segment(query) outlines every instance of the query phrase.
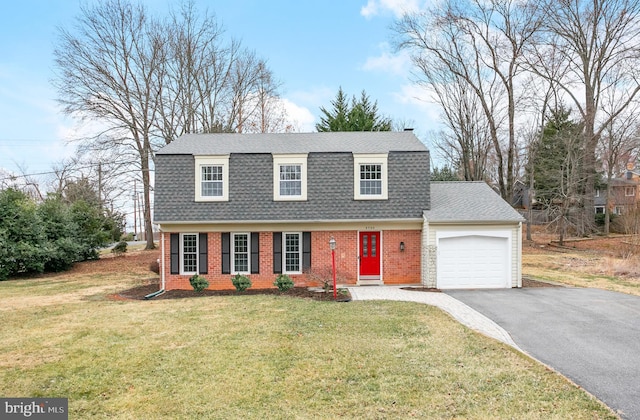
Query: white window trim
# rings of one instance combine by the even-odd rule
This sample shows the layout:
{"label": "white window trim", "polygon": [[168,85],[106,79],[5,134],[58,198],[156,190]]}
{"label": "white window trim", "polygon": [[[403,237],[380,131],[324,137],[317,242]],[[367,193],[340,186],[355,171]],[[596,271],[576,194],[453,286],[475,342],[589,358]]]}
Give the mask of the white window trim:
{"label": "white window trim", "polygon": [[600,197],[600,189],[596,189],[595,196],[596,197]]}
{"label": "white window trim", "polygon": [[[595,215],[596,214],[604,214],[605,212],[605,207],[603,206],[594,206]],[[602,210],[602,213],[598,213],[599,208],[600,209]]]}
{"label": "white window trim", "polygon": [[[625,197],[631,197],[635,196],[635,187],[625,187]],[[629,190],[632,193],[628,193]]]}
{"label": "white window trim", "polygon": [[[221,201],[228,201],[229,181],[229,155],[218,155],[214,156],[195,156],[195,202]],[[201,166],[222,166],[223,188],[222,196],[202,196],[201,183]]]}
{"label": "white window trim", "polygon": [[[273,197],[274,201],[307,201],[307,160],[308,154],[273,154]],[[297,196],[285,195],[280,195],[280,165],[300,165],[301,169],[301,195]]]}
{"label": "white window trim", "polygon": [[[388,154],[353,154],[354,162],[354,200],[388,200]],[[360,166],[367,164],[377,164],[381,165],[381,172],[382,182],[380,195],[368,195],[360,193]]]}
{"label": "white window trim", "polygon": [[[230,252],[231,264],[231,274],[242,274],[246,275],[251,273],[251,234],[247,232],[238,232],[231,234]],[[247,239],[247,271],[237,271],[235,267],[235,239],[236,235],[246,235]]]}
{"label": "white window trim", "polygon": [[[180,246],[179,250],[180,264],[180,275],[193,275],[198,274],[199,270],[199,234],[191,232],[180,233]],[[188,272],[184,270],[184,237],[189,235],[195,236],[196,240],[196,271],[190,271]]]}
{"label": "white window trim", "polygon": [[[303,248],[304,250],[303,241],[303,236],[302,232],[282,232],[282,274],[302,274],[303,262]],[[298,235],[299,239],[299,248],[298,252],[299,270],[295,271],[287,271],[286,256],[287,256],[286,245],[286,235],[294,235],[292,234]]]}

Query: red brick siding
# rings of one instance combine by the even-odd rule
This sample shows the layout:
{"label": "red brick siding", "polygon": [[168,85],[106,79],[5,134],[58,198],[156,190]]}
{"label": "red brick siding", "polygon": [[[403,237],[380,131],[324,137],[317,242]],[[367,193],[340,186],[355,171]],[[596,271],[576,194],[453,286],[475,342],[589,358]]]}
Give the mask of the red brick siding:
{"label": "red brick siding", "polygon": [[[421,232],[418,230],[395,230],[391,231],[383,231],[383,280],[385,284],[415,284],[421,282]],[[400,251],[400,242],[404,242],[404,251]]]}
{"label": "red brick siding", "polygon": [[[312,274],[290,275],[296,286],[316,286],[321,284],[313,280],[320,277],[330,281],[332,264],[329,242],[332,235],[336,241],[335,257],[336,261],[337,280],[339,284],[355,285],[357,281],[358,258],[358,231],[314,231],[311,235],[312,240],[311,269]],[[420,231],[383,231],[383,279],[386,284],[420,283]],[[208,232],[208,274],[204,275],[209,282],[209,290],[233,289],[230,274],[221,274],[221,234],[217,232]],[[260,232],[260,273],[248,275],[252,282],[252,288],[271,288],[277,274],[273,274],[273,232]],[[188,275],[170,275],[170,233],[165,233],[165,268],[165,289],[191,289]],[[400,253],[399,246],[400,240],[405,242],[405,251]]]}

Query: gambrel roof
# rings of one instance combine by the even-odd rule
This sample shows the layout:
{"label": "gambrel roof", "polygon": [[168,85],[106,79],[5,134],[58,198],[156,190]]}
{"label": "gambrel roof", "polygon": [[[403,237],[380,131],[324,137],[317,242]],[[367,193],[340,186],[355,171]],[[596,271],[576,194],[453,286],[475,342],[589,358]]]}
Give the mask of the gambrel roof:
{"label": "gambrel roof", "polygon": [[[349,132],[270,134],[193,134],[182,136],[159,151],[156,156],[155,198],[154,221],[158,223],[206,223],[315,221],[386,220],[404,220],[421,221],[424,210],[429,209],[429,150],[411,131],[399,132]],[[274,155],[307,153],[307,199],[302,201],[274,201]],[[197,156],[212,156],[229,154],[228,183],[228,201],[200,202],[195,200],[195,160]],[[354,163],[355,155],[368,155],[384,154],[388,155],[388,199],[364,200],[354,199]]]}

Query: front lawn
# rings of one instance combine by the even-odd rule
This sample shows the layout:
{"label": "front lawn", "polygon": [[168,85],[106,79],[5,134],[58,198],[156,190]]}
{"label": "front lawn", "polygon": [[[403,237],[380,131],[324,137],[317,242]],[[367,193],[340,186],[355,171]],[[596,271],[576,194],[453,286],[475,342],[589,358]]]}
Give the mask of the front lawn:
{"label": "front lawn", "polygon": [[240,296],[148,301],[121,301],[107,299],[108,294],[137,284],[150,274],[142,271],[99,275],[83,271],[39,279],[0,282],[0,395],[12,397],[69,397],[70,418],[134,418],[138,419],[195,418],[493,418],[615,418],[608,409],[562,377],[506,346],[471,331],[433,307],[410,303],[377,301],[337,303],[273,296]]}

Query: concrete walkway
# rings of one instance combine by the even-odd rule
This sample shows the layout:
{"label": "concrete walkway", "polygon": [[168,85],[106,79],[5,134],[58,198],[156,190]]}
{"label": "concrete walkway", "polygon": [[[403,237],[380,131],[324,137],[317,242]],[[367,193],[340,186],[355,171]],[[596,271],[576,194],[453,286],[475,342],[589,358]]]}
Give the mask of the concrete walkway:
{"label": "concrete walkway", "polygon": [[423,303],[437,307],[448,313],[455,319],[464,325],[474,330],[511,346],[520,351],[522,351],[515,343],[507,332],[497,324],[485,316],[458,300],[444,293],[403,290],[400,286],[357,286],[348,288],[353,300],[390,300]]}

